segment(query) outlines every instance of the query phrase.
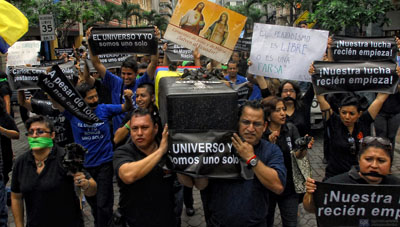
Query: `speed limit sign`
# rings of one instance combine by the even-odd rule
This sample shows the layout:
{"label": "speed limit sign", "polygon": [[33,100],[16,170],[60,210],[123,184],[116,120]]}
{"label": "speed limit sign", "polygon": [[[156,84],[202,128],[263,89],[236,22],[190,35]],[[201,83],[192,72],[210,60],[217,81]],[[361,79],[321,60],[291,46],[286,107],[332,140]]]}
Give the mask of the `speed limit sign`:
{"label": "speed limit sign", "polygon": [[55,35],[55,31],[53,15],[51,14],[47,14],[43,15],[39,15],[39,22],[41,38],[41,41],[48,41],[53,40],[56,38]]}

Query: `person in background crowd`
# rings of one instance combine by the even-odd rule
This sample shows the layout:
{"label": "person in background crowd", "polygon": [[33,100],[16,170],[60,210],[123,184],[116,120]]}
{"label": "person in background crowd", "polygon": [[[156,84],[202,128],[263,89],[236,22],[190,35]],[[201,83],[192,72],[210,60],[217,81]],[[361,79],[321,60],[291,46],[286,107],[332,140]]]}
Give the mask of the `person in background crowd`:
{"label": "person in background crowd", "polygon": [[[143,83],[153,83],[154,78],[157,64],[158,60],[158,48],[157,50],[157,54],[151,56],[151,61],[148,67],[146,72],[138,79],[136,79],[138,71],[138,65],[131,55],[131,57],[126,58],[121,67],[121,78],[109,72],[101,62],[97,55],[93,55],[89,44],[89,50],[91,58],[93,65],[98,73],[99,73],[103,83],[111,92],[111,96],[112,104],[122,104],[125,102],[123,92],[127,89],[131,90],[133,95],[133,99],[136,100],[135,96],[136,90],[139,85]],[[116,116],[112,119],[113,126],[113,132],[115,132],[119,127],[125,114],[120,114]],[[90,27],[86,33],[87,40],[91,33],[91,29]],[[155,26],[155,34],[157,37],[160,35],[159,31]],[[93,80],[87,80],[86,82],[93,86]]]}
{"label": "person in background crowd", "polygon": [[[330,150],[329,159],[325,174],[325,179],[344,173],[350,170],[351,166],[357,164],[357,155],[360,149],[360,142],[363,137],[371,135],[370,127],[388,96],[388,94],[378,93],[375,99],[365,112],[362,112],[360,108],[360,101],[357,95],[349,95],[343,99],[339,105],[339,114],[337,114],[333,111],[323,95],[317,95],[317,99],[320,105],[323,117],[330,132],[329,143]],[[312,74],[315,69],[311,65],[310,74]]]}
{"label": "person in background crowd", "polygon": [[174,192],[173,188],[174,176],[171,172],[165,171],[162,167],[165,162],[165,155],[168,150],[168,128],[166,125],[162,134],[162,139],[159,145],[155,139],[158,131],[158,126],[152,117],[151,113],[144,109],[139,108],[133,112],[130,122],[130,132],[132,143],[128,143],[120,147],[115,151],[114,160],[114,167],[120,190],[120,199],[119,203],[122,215],[128,226],[137,226],[160,227],[158,226],[172,227],[176,227],[176,219],[174,211]]}
{"label": "person in background crowd", "polygon": [[54,145],[53,140],[55,137],[54,127],[51,121],[42,116],[38,115],[27,120],[26,125],[28,139],[30,150],[18,157],[16,161],[13,169],[11,189],[12,210],[16,227],[24,227],[24,203],[26,206],[26,226],[35,227],[51,226],[66,227],[84,227],[83,218],[79,200],[74,190],[74,186],[81,188],[86,196],[93,196],[96,194],[97,186],[95,181],[87,173],[79,172],[70,175],[67,170],[63,168],[62,162],[65,152],[62,148]]}
{"label": "person in background crowd", "polygon": [[5,186],[9,179],[8,174],[11,172],[14,156],[11,139],[18,140],[20,135],[16,124],[13,118],[7,113],[4,102],[0,96],[0,139],[1,147],[2,155],[1,153],[2,166],[1,171],[3,175],[3,182]]}
{"label": "person in background crowd", "polygon": [[126,101],[124,104],[99,104],[97,92],[94,87],[86,83],[80,83],[76,89],[93,112],[99,118],[101,122],[90,124],[84,123],[68,111],[64,109],[61,105],[52,100],[54,106],[59,109],[70,122],[74,136],[75,142],[85,147],[88,151],[85,156],[84,166],[98,184],[98,192],[96,196],[86,197],[92,209],[92,213],[94,217],[96,227],[108,226],[113,213],[113,205],[114,199],[112,179],[114,174],[112,165],[113,151],[113,147],[111,139],[109,123],[108,119],[113,116],[132,109],[132,92],[129,88],[124,91],[124,97]]}
{"label": "person in background crowd", "polygon": [[[375,137],[367,136],[362,139],[360,151],[358,155],[358,165],[352,167],[348,172],[332,177],[325,181],[325,183],[356,184],[388,185],[400,185],[400,180],[397,176],[391,175],[391,167],[393,163],[393,150],[390,142],[388,139],[380,137]],[[313,198],[313,194],[317,189],[314,179],[308,178],[306,184],[307,191],[303,200],[303,204],[306,211],[314,213],[316,209]]]}
{"label": "person in background crowd", "polygon": [[237,63],[238,70],[238,74],[244,76],[244,78],[247,74],[247,70],[249,66],[248,65],[247,59],[242,58],[242,57],[240,53],[241,52],[235,51],[232,54],[231,59],[232,61]]}
{"label": "person in background crowd", "polygon": [[[307,153],[307,147],[303,149],[297,147],[295,141],[300,137],[297,129],[295,125],[289,122],[286,122],[286,107],[282,98],[274,96],[270,96],[262,100],[262,104],[265,112],[268,123],[268,126],[263,136],[271,143],[278,145],[283,154],[285,166],[287,170],[286,181],[286,186],[283,193],[279,195],[273,193],[269,193],[269,206],[267,218],[267,226],[273,226],[275,209],[278,203],[283,226],[297,226],[298,203],[299,199],[299,194],[296,193],[293,180],[292,163],[291,151],[294,151],[296,158],[303,159]],[[312,148],[313,140],[308,144],[308,148]]]}
{"label": "person in background crowd", "polygon": [[254,179],[249,180],[239,179],[210,179],[207,187],[202,193],[205,200],[203,204],[209,215],[207,219],[207,226],[223,226],[240,227],[244,226],[265,227],[269,201],[269,191],[280,195],[284,190],[286,179],[286,169],[284,165],[283,155],[278,146],[270,143],[261,138],[267,127],[267,124],[262,106],[258,103],[254,101],[248,101],[242,107],[240,111],[239,126],[238,134],[235,133],[232,138],[232,143],[238,154],[254,172]]}
{"label": "person in background crowd", "polygon": [[9,115],[13,117],[14,115],[13,111],[11,107],[11,100],[12,92],[10,86],[8,82],[7,74],[4,72],[0,70],[0,96],[3,100],[6,111]]}

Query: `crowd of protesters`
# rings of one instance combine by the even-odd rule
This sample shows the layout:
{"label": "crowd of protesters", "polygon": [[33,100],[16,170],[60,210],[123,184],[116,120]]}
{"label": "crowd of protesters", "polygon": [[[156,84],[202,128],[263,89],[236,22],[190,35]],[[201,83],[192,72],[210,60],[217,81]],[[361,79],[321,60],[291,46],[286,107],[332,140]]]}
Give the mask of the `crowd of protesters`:
{"label": "crowd of protesters", "polygon": [[[91,125],[83,122],[41,90],[30,91],[30,97],[23,91],[18,91],[18,104],[29,112],[31,117],[24,119],[30,150],[14,159],[11,144],[11,139],[19,139],[19,131],[13,119],[14,115],[10,100],[12,93],[5,73],[0,72],[0,126],[2,161],[0,167],[0,226],[7,226],[6,195],[5,188],[12,168],[11,193],[11,206],[16,226],[42,227],[47,226],[83,226],[81,207],[83,196],[88,202],[92,211],[95,226],[179,226],[183,203],[186,207],[186,215],[194,215],[192,192],[193,185],[200,188],[207,226],[249,226],[258,227],[273,226],[275,207],[279,207],[283,226],[297,226],[299,201],[309,211],[315,210],[313,195],[316,189],[315,179],[307,178],[305,195],[298,192],[293,178],[292,159],[305,159],[314,142],[310,119],[310,111],[315,92],[311,83],[305,84],[303,92],[296,81],[286,81],[247,74],[247,68],[251,63],[246,52],[233,52],[231,59],[226,65],[200,56],[196,48],[193,52],[193,62],[170,62],[166,56],[153,55],[140,57],[136,55],[127,57],[117,70],[107,69],[84,41],[73,56],[61,55],[67,61],[75,61],[80,77],[74,84],[86,103],[102,122]],[[194,178],[181,173],[177,174],[165,168],[168,139],[168,125],[162,125],[155,101],[155,79],[157,66],[168,66],[172,70],[182,63],[212,69],[219,69],[224,75],[226,85],[231,87],[245,83],[243,97],[239,97],[240,113],[237,134],[232,135],[232,144],[238,155],[254,172],[254,179],[220,179]],[[370,105],[363,105],[363,97],[350,92],[342,94],[335,99],[321,95],[316,95],[322,112],[325,130],[330,134],[324,142],[329,148],[325,155],[327,163],[324,181],[332,183],[371,184],[400,184],[399,179],[391,174],[396,133],[400,122],[400,93],[398,84],[395,94],[378,93]],[[87,150],[82,169],[77,171],[68,171],[64,159],[68,145],[74,142],[81,145]],[[114,210],[113,177],[117,178],[120,194],[118,210]],[[304,147],[294,142],[300,138],[310,138]],[[87,64],[79,64],[90,60],[95,70],[91,72]],[[92,32],[90,28],[86,34],[86,41]],[[372,137],[374,129],[378,137]],[[158,28],[154,33],[159,36]],[[315,69],[311,65],[310,72]]]}

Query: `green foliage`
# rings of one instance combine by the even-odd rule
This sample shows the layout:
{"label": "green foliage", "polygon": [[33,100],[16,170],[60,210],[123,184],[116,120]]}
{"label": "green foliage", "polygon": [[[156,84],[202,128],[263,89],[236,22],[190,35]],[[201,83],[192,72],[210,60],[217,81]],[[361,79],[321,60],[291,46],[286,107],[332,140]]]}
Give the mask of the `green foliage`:
{"label": "green foliage", "polygon": [[385,13],[393,8],[391,0],[321,0],[316,4],[316,8],[313,14],[312,13],[309,20],[317,20],[317,22],[322,28],[330,31],[336,33],[348,26],[356,26],[362,34],[362,26],[366,26],[370,23],[375,23],[381,20],[386,23],[389,20],[385,17]]}

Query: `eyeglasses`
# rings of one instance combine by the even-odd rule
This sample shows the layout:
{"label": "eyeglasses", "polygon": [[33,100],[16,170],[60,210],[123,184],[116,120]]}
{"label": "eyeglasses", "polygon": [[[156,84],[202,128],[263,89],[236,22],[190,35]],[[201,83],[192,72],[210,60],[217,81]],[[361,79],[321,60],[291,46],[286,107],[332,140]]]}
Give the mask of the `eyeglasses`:
{"label": "eyeglasses", "polygon": [[295,93],[295,90],[293,89],[283,89],[282,92],[285,93]]}
{"label": "eyeglasses", "polygon": [[356,149],[357,151],[356,146],[355,140],[350,133],[349,135],[348,133],[349,138],[348,136],[348,143],[350,144],[350,148],[348,149],[350,149],[350,153],[353,155],[357,154],[356,153]]}
{"label": "eyeglasses", "polygon": [[253,122],[246,120],[240,120],[240,124],[241,123],[245,126],[247,127],[251,125],[252,123],[253,125],[253,127],[258,128],[260,128],[264,126],[264,123],[260,122]]}
{"label": "eyeglasses", "polygon": [[39,136],[45,133],[51,133],[51,131],[46,131],[39,129],[35,130],[30,130],[26,133],[25,134],[26,136],[30,136],[34,135],[35,131],[37,133],[35,134]]}
{"label": "eyeglasses", "polygon": [[369,145],[375,142],[375,141],[380,144],[384,146],[386,146],[391,149],[392,149],[392,145],[390,141],[388,139],[380,137],[368,136],[366,137],[364,137],[361,141],[361,145],[364,147]]}

